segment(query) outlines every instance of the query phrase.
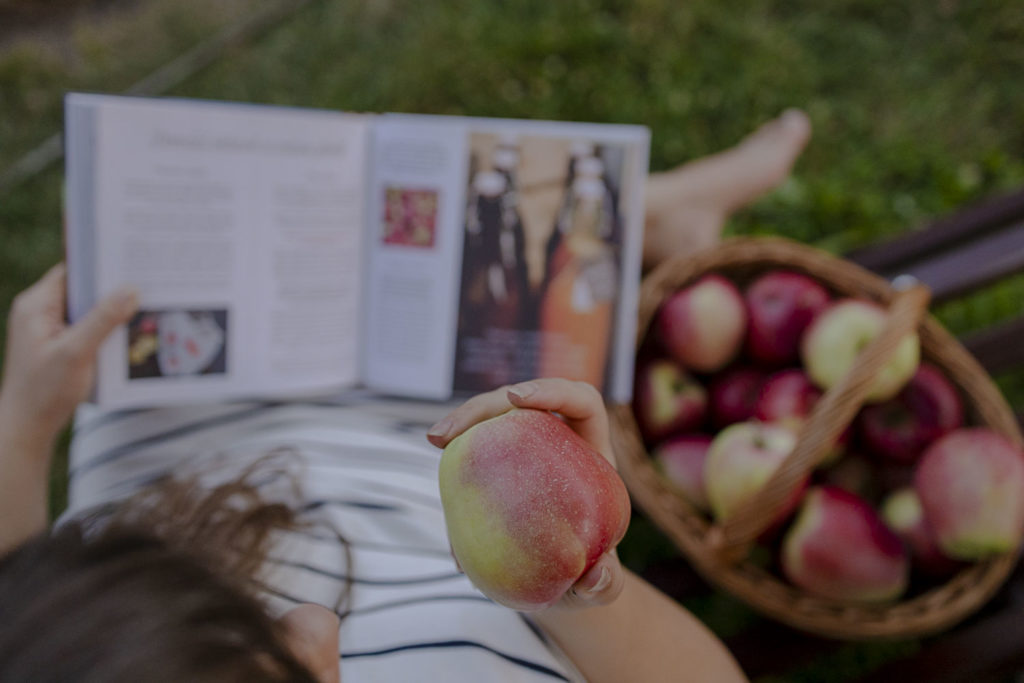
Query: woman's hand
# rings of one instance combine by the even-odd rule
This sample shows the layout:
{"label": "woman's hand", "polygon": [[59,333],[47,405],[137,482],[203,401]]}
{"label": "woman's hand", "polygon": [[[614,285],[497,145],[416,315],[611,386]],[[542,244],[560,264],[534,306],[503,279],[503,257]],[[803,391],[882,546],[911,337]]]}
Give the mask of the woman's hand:
{"label": "woman's hand", "polygon": [[114,328],[128,320],[137,308],[137,293],[131,288],[119,289],[99,303],[77,324],[69,326],[64,322],[66,273],[62,263],[52,268],[37,282],[15,298],[9,316],[3,379],[0,385],[0,436],[24,445],[47,448],[72,415],[76,406],[88,397],[94,379],[97,353],[101,344]]}
{"label": "woman's hand", "polygon": [[[575,431],[613,465],[615,461],[610,439],[609,424],[601,394],[590,384],[562,379],[538,379],[502,388],[471,398],[432,427],[427,434],[428,440],[437,447],[444,448],[450,441],[476,424],[516,408],[531,408],[555,412]],[[623,587],[624,572],[613,549],[601,557],[574,585],[561,600],[558,607],[586,607],[608,604],[618,596]]]}

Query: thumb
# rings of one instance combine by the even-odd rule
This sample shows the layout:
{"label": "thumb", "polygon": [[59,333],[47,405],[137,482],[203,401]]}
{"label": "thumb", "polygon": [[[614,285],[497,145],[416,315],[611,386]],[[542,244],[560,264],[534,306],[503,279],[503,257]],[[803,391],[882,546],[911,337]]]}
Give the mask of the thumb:
{"label": "thumb", "polygon": [[601,556],[598,560],[588,571],[584,573],[563,598],[560,604],[567,607],[576,608],[592,607],[610,604],[618,597],[624,586],[624,571],[614,550]]}
{"label": "thumb", "polygon": [[138,291],[132,286],[122,286],[96,304],[82,319],[67,330],[66,341],[78,354],[93,355],[105,339],[117,326],[126,322],[138,310]]}

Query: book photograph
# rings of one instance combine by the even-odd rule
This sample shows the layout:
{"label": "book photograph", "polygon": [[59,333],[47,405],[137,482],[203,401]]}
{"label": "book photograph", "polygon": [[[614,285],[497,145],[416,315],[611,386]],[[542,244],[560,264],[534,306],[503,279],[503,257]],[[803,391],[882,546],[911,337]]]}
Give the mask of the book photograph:
{"label": "book photograph", "polygon": [[606,386],[620,270],[622,217],[618,212],[624,150],[618,145],[602,144],[585,138],[483,133],[471,134],[455,378],[456,390],[479,391],[537,376],[556,376],[589,382],[600,389]]}
{"label": "book photograph", "polygon": [[227,309],[177,310],[141,310],[128,322],[128,375],[131,380],[141,379],[220,374],[227,372],[227,353],[228,313]]}

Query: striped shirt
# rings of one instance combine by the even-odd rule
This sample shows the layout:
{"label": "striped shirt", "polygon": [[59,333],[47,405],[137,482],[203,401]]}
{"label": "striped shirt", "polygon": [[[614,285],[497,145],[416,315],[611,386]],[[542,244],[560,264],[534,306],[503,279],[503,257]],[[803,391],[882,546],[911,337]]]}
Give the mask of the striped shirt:
{"label": "striped shirt", "polygon": [[[306,601],[333,607],[347,582],[351,580],[350,613],[343,621],[339,641],[343,681],[351,683],[362,681],[530,682],[583,680],[571,664],[527,617],[489,601],[457,571],[449,551],[437,482],[439,452],[424,441],[426,427],[451,407],[351,396],[333,403],[242,403],[114,412],[84,406],[77,417],[70,455],[69,517],[123,498],[170,473],[205,472],[203,482],[227,481],[258,458],[278,449],[290,449],[302,491],[304,509],[314,525],[282,536],[266,561],[267,603],[274,614]],[[349,543],[352,562],[347,566],[342,545],[332,530],[338,530]],[[272,483],[267,483],[266,497],[275,499]]]}

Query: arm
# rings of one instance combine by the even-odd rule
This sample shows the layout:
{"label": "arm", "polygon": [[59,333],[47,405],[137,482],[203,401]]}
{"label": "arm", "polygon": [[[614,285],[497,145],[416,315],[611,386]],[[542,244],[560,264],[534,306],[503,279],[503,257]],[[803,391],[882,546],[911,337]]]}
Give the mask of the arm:
{"label": "arm", "polygon": [[[621,566],[614,552],[608,553],[586,572],[556,606],[532,615],[590,680],[596,683],[630,680],[647,681],[744,681],[744,675],[720,641],[685,609]],[[560,379],[540,379],[493,391],[470,399],[429,430],[427,439],[440,448],[472,425],[516,407],[555,411],[592,446],[614,464],[607,416],[601,396],[591,385]]]}
{"label": "arm", "polygon": [[63,322],[64,308],[65,271],[61,264],[52,269],[38,282],[15,298],[8,320],[8,334],[3,379],[0,385],[0,556],[46,527],[48,484],[55,440],[78,404],[88,396],[95,373],[95,357],[101,343],[115,327],[129,319],[138,304],[133,290],[118,291],[102,301],[79,323],[70,327]]}
{"label": "arm", "polygon": [[679,683],[686,681],[726,683],[747,680],[738,665],[718,638],[684,608],[632,573],[624,570],[623,590],[617,599],[610,604],[583,609],[575,609],[558,606],[537,614],[534,618],[572,660],[591,683],[612,683],[620,681],[668,682]]}

